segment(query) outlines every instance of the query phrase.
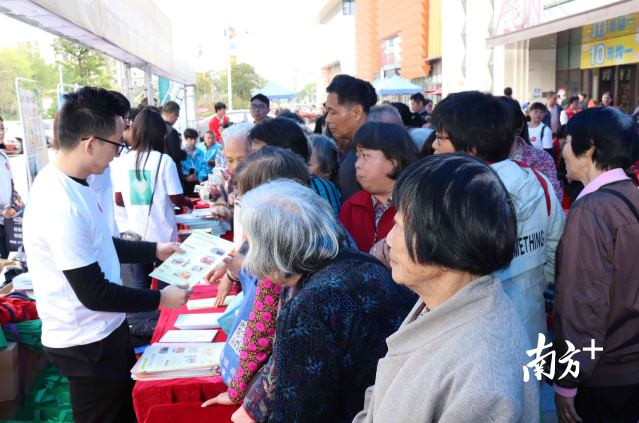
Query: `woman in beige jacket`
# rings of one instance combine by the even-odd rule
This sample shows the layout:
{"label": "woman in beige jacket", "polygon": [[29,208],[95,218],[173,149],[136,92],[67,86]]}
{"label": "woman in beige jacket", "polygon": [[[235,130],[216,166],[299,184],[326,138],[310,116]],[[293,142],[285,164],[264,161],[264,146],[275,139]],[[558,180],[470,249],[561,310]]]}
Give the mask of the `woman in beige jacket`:
{"label": "woman in beige jacket", "polygon": [[482,161],[469,155],[456,153],[431,156],[409,167],[394,187],[393,200],[397,210],[396,223],[387,238],[393,279],[417,292],[421,298],[396,333],[387,338],[388,354],[378,362],[375,385],[368,389],[363,411],[356,416],[355,422],[528,422],[539,422],[539,389],[534,374],[524,383],[524,367],[532,360],[526,353],[530,346],[523,324],[499,281],[491,273],[508,266],[513,258],[517,236],[517,224],[513,205],[503,184],[495,172]]}

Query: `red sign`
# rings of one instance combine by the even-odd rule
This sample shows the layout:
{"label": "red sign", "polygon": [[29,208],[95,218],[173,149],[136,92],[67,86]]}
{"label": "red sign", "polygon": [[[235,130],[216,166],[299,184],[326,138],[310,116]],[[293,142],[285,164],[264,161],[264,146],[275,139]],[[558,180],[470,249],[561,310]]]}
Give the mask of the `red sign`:
{"label": "red sign", "polygon": [[198,106],[198,112],[199,114],[203,114],[212,109],[212,107],[208,106]]}

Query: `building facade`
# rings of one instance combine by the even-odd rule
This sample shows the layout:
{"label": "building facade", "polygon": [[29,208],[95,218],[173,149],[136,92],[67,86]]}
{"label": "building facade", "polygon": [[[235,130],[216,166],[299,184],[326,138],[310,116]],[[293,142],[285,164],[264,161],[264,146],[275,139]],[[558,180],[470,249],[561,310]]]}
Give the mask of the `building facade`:
{"label": "building facade", "polygon": [[627,113],[633,113],[639,99],[639,76],[637,70],[639,59],[639,0],[445,0],[442,11],[442,34],[443,64],[442,81],[443,95],[453,92],[474,89],[502,94],[505,87],[512,87],[515,98],[522,102],[544,101],[548,92],[553,91],[571,97],[581,93],[590,94],[598,104],[603,94],[609,92],[618,106]]}

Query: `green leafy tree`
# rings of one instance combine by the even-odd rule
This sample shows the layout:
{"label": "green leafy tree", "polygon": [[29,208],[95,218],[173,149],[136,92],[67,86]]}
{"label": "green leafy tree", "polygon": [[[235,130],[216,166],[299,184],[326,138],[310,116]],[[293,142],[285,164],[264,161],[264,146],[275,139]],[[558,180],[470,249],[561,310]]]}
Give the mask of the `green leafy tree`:
{"label": "green leafy tree", "polygon": [[97,86],[102,88],[111,89],[111,85],[112,79],[108,72],[108,57],[63,39],[58,38],[53,41],[53,49],[58,55],[62,55],[63,60],[57,62],[62,65],[64,84],[77,84],[85,86]]}
{"label": "green leafy tree", "polygon": [[314,83],[309,83],[305,85],[303,89],[297,93],[296,94],[296,98],[298,101],[302,101],[307,95],[310,101],[314,96],[314,92],[316,85],[316,83],[312,82]]}
{"label": "green leafy tree", "polygon": [[0,50],[0,115],[6,120],[19,120],[19,111],[15,83],[15,78],[18,77],[35,80],[37,82],[41,98],[55,98],[55,94],[57,79],[57,74],[53,65],[47,65],[41,56],[38,49],[34,47],[28,43]]}
{"label": "green leafy tree", "polygon": [[[257,88],[261,88],[267,83],[256,71],[252,65],[245,63],[237,63],[232,60],[231,67],[231,80],[233,96],[233,109],[246,109],[250,107],[251,92]],[[225,93],[228,100],[228,83],[226,70],[219,73],[218,81],[213,80],[215,85],[219,87],[220,93]],[[224,101],[222,98],[216,101]]]}

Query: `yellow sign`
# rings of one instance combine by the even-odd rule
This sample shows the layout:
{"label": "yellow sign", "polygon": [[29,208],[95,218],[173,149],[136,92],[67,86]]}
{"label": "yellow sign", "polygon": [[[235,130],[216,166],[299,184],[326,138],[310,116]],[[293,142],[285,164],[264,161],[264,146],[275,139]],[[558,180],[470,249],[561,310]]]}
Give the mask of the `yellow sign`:
{"label": "yellow sign", "polygon": [[639,33],[630,35],[582,44],[581,59],[581,68],[585,69],[619,65],[639,62]]}
{"label": "yellow sign", "polygon": [[634,35],[638,26],[638,19],[637,14],[631,14],[629,15],[623,16],[593,24],[584,26],[582,34],[582,43],[586,43],[611,39],[629,35]]}

